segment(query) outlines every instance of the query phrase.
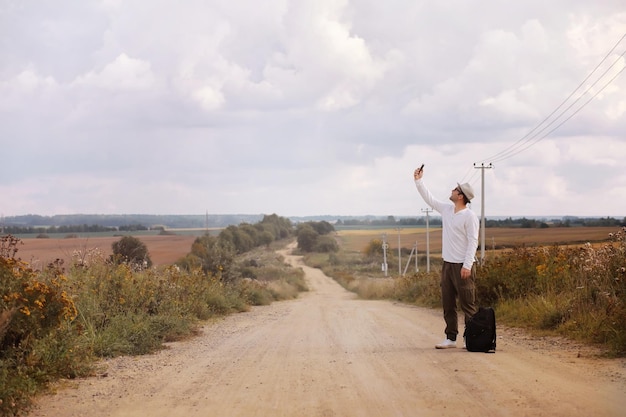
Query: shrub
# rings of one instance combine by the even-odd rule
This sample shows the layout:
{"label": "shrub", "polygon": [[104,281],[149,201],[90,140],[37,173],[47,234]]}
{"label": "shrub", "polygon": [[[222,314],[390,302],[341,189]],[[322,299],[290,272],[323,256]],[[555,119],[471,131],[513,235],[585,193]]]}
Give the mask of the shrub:
{"label": "shrub", "polygon": [[336,239],[331,236],[320,236],[315,244],[314,249],[317,252],[328,253],[336,252],[340,249],[337,242]]}
{"label": "shrub", "polygon": [[371,259],[380,259],[383,254],[383,241],[380,239],[372,239],[368,244],[364,250],[365,256]]}
{"label": "shrub", "polygon": [[225,239],[219,238],[207,234],[196,239],[192,245],[191,251],[184,261],[177,264],[180,266],[192,270],[194,266],[199,265],[204,273],[210,275],[218,277],[226,281],[231,281],[233,277],[231,275],[231,269],[236,253],[235,248],[231,242]]}
{"label": "shrub", "polygon": [[71,327],[71,322],[75,319],[77,312],[73,299],[69,294],[70,287],[62,270],[60,261],[53,263],[40,273],[33,270],[25,263],[14,258],[19,240],[10,236],[0,238],[0,318],[0,384],[3,388],[0,392],[0,415],[12,415],[29,404],[31,396],[50,380],[61,377],[76,377],[89,371],[83,360],[89,354],[79,342],[80,332]]}
{"label": "shrub", "polygon": [[152,263],[146,245],[137,238],[132,236],[124,236],[118,241],[112,244],[112,254],[111,259],[117,263],[122,263],[122,262],[130,264],[136,267],[151,267]]}
{"label": "shrub", "polygon": [[298,249],[305,252],[313,252],[319,237],[319,235],[310,225],[306,224],[298,228],[297,239]]}
{"label": "shrub", "polygon": [[394,281],[393,294],[393,298],[401,301],[424,305],[431,307],[437,307],[441,306],[440,271],[427,273],[417,273],[398,278]]}

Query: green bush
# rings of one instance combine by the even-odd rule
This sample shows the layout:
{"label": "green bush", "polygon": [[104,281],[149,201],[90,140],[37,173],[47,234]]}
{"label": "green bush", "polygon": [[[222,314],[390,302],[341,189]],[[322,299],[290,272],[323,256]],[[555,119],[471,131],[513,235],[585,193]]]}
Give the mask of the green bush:
{"label": "green bush", "polygon": [[330,253],[336,252],[340,249],[337,242],[336,239],[331,236],[324,235],[319,237],[316,242],[314,248],[315,252]]}
{"label": "green bush", "polygon": [[321,252],[325,253],[338,251],[339,249],[336,239],[328,235],[335,230],[331,224],[325,221],[320,222],[308,222],[298,225],[296,232],[297,238],[298,249],[304,252]]}
{"label": "green bush", "polygon": [[127,263],[140,268],[146,267],[148,268],[152,266],[152,262],[146,245],[137,238],[133,236],[124,236],[118,241],[117,241],[112,244],[112,252],[111,259],[115,262],[119,263],[122,262]]}

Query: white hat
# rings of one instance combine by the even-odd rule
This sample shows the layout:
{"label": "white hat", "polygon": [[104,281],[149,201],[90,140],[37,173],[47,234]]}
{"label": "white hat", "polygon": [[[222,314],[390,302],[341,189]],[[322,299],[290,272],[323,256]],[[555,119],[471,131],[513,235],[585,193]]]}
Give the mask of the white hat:
{"label": "white hat", "polygon": [[465,183],[463,184],[457,183],[458,186],[462,193],[467,199],[469,201],[471,201],[474,197],[474,193],[473,189],[469,183]]}

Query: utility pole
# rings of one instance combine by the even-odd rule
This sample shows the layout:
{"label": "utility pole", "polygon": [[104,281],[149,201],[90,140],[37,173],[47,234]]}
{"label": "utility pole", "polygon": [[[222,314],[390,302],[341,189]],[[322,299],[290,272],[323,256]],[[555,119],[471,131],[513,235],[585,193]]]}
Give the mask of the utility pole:
{"label": "utility pole", "polygon": [[482,266],[484,261],[485,255],[485,192],[484,177],[485,169],[489,169],[493,168],[493,164],[485,165],[483,162],[479,167],[474,164],[474,169],[481,169],[481,227],[480,225],[481,251],[480,263]]}
{"label": "utility pole", "polygon": [[387,250],[389,245],[388,244],[386,240],[387,234],[385,233],[382,235],[383,239],[382,247],[383,251],[383,262],[382,269],[384,273],[384,275],[386,278],[388,273],[387,260]]}
{"label": "utility pole", "polygon": [[400,234],[401,228],[396,228],[396,229],[398,232],[398,258],[399,272],[399,276],[402,276],[401,254],[401,245]]}
{"label": "utility pole", "polygon": [[427,261],[426,272],[429,273],[430,271],[430,254],[429,233],[429,213],[433,211],[432,209],[426,208],[421,211],[426,213],[426,255]]}

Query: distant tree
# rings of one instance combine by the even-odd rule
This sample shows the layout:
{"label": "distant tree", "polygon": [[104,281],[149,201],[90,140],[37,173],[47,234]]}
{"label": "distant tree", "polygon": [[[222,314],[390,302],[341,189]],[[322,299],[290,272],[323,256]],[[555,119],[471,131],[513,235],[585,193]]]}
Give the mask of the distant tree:
{"label": "distant tree", "polygon": [[339,245],[334,237],[327,235],[319,236],[313,250],[317,252],[326,253],[333,253],[339,251]]}
{"label": "distant tree", "polygon": [[[299,249],[305,252],[337,252],[339,247],[335,238],[329,235],[328,226],[334,229],[328,222],[308,222],[299,225],[297,229],[297,241]],[[319,233],[320,230],[324,232],[323,234]]]}
{"label": "distant tree", "polygon": [[333,225],[326,221],[322,221],[316,222],[313,221],[305,223],[309,225],[320,235],[324,235],[332,232],[336,230],[335,229]]}
{"label": "distant tree", "polygon": [[313,228],[310,224],[304,224],[298,227],[297,236],[297,241],[299,249],[305,252],[310,252],[314,251],[315,246],[320,235]]}
{"label": "distant tree", "polygon": [[269,248],[270,244],[274,241],[274,235],[270,232],[266,230],[260,233],[258,239],[260,245],[263,245]]}
{"label": "distant tree", "polygon": [[141,224],[129,224],[127,225],[123,225],[119,226],[119,230],[122,231],[141,231],[148,230],[148,227]]}
{"label": "distant tree", "polygon": [[[239,226],[232,225],[221,231],[218,237],[220,241],[227,242],[240,254],[244,253],[255,247],[256,243],[250,233],[248,233],[250,229]],[[255,230],[254,234],[256,234]]]}
{"label": "distant tree", "polygon": [[261,222],[259,223],[263,228],[263,230],[267,230],[271,232],[274,236],[274,240],[282,239],[286,238],[292,235],[293,231],[293,224],[289,219],[272,214],[273,215],[265,215]]}
{"label": "distant tree", "polygon": [[127,263],[135,265],[151,267],[152,263],[148,250],[145,244],[137,238],[132,236],[123,236],[120,240],[113,243],[112,248],[113,253],[110,258],[115,262],[120,263]]}
{"label": "distant tree", "polygon": [[259,238],[260,230],[255,226],[248,223],[244,223],[239,226],[239,230],[245,234],[249,236],[249,242],[251,242],[251,246],[244,248],[243,252],[249,251],[256,246],[260,246]]}

